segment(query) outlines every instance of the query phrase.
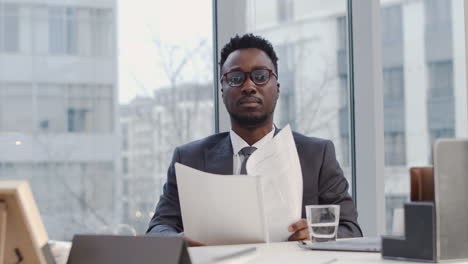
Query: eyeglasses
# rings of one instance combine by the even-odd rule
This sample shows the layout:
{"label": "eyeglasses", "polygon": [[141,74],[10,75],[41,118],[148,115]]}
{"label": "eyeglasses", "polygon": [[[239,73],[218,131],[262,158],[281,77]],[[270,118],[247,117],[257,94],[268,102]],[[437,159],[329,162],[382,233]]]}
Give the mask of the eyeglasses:
{"label": "eyeglasses", "polygon": [[242,86],[245,82],[248,76],[255,84],[260,85],[265,85],[270,79],[271,75],[273,75],[277,80],[277,76],[272,70],[268,69],[258,69],[250,72],[248,72],[238,71],[238,70],[225,73],[222,75],[221,82],[225,79],[226,79],[228,85],[232,87],[238,87]]}

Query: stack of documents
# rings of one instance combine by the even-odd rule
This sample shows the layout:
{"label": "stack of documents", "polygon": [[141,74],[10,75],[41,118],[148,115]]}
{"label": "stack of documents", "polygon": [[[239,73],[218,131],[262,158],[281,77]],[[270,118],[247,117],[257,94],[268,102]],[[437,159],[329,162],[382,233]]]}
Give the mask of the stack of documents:
{"label": "stack of documents", "polygon": [[175,165],[179,196],[185,235],[194,240],[210,245],[273,242],[286,241],[291,234],[288,230],[288,226],[301,218],[302,194],[303,190],[301,169],[296,147],[289,125],[283,129],[267,144],[253,153],[249,158],[246,165],[247,175],[222,175],[203,172],[178,163]]}

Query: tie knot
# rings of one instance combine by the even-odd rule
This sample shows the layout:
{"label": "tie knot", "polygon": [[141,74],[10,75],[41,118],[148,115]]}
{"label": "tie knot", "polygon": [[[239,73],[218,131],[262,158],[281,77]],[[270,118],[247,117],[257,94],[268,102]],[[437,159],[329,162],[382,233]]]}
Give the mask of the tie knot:
{"label": "tie knot", "polygon": [[247,147],[245,147],[240,150],[239,153],[246,157],[248,157],[258,148],[249,146]]}

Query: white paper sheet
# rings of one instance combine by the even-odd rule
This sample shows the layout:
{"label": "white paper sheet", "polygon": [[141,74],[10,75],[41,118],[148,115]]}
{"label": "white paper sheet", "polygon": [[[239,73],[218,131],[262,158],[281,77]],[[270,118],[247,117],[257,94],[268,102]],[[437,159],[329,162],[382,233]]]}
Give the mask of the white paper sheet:
{"label": "white paper sheet", "polygon": [[300,219],[302,202],[302,175],[298,155],[290,127],[288,126],[283,129],[267,144],[253,153],[249,158],[246,167],[248,175],[222,175],[207,173],[176,163],[175,165],[181,209],[185,235],[191,239],[212,245],[286,241],[291,234],[287,230],[289,225]]}
{"label": "white paper sheet", "polygon": [[185,235],[191,239],[210,245],[254,243],[261,243],[265,242],[266,233],[261,199],[260,178],[246,175],[222,175],[206,173],[181,164],[177,162],[175,165],[179,196]]}
{"label": "white paper sheet", "polygon": [[291,234],[287,229],[289,225],[297,221],[301,218],[301,212],[303,189],[302,172],[296,147],[290,126],[288,125],[279,132],[268,144],[254,152],[249,158],[246,166],[247,174],[260,177],[262,183],[263,205],[268,233],[267,242],[275,242],[286,241]]}

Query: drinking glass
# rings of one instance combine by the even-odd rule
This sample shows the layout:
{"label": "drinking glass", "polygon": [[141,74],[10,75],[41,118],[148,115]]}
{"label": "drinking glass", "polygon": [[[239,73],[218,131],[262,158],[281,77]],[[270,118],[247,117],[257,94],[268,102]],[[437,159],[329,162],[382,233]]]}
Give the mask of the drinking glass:
{"label": "drinking glass", "polygon": [[320,242],[331,241],[336,240],[338,226],[339,222],[340,214],[340,205],[306,205],[306,213],[309,231],[310,237],[311,242]]}

